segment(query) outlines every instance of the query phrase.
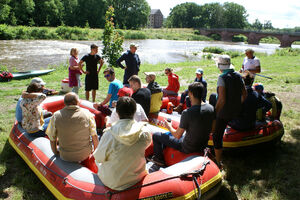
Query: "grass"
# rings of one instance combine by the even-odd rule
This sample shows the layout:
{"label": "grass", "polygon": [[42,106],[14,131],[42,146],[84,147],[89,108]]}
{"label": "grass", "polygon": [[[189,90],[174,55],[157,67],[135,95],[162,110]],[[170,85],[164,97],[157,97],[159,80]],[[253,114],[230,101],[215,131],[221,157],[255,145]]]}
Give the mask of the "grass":
{"label": "grass", "polygon": [[[265,89],[276,93],[283,103],[282,123],[284,124],[285,132],[280,145],[254,149],[250,151],[232,152],[225,152],[224,157],[225,169],[223,173],[224,178],[222,187],[218,194],[214,199],[284,199],[298,199],[300,194],[300,174],[299,170],[300,166],[300,79],[300,55],[290,56],[288,53],[283,56],[277,55],[273,55],[257,54],[261,61],[262,69],[262,74],[273,77],[272,80],[260,77],[256,77],[256,82],[260,82],[264,84]],[[54,199],[54,197],[9,144],[7,140],[14,121],[14,117],[16,100],[25,89],[30,80],[25,80],[13,81],[6,83],[0,83],[0,195],[0,199]],[[208,95],[216,90],[216,83],[219,73],[213,60],[204,60],[197,62],[188,62],[172,64],[159,64],[155,65],[143,64],[139,74],[145,84],[145,76],[142,72],[149,71],[159,72],[157,78],[158,83],[162,85],[167,85],[167,77],[162,74],[164,67],[170,67],[174,68],[175,73],[180,76],[181,87],[181,91],[187,89],[188,84],[193,81],[196,68],[201,66],[204,70],[204,77],[208,83]],[[45,82],[47,87],[60,90],[60,81],[64,78],[68,76],[67,67],[63,65],[56,67],[56,71],[50,74],[42,77]],[[108,88],[108,83],[101,74],[99,81],[100,85],[96,100],[100,101],[104,99]],[[231,60],[238,70],[241,65],[243,60],[243,56],[237,56]],[[123,70],[116,69],[117,78],[122,80]],[[84,92],[81,87],[79,95],[84,99]],[[80,78],[84,81],[84,75]]]}

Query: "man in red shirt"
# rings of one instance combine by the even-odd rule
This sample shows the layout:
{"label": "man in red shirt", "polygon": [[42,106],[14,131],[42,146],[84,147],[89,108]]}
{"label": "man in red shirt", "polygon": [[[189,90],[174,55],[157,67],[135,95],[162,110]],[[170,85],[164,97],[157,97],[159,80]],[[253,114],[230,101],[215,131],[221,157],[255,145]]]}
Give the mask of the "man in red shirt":
{"label": "man in red shirt", "polygon": [[168,86],[164,89],[163,90],[163,96],[177,96],[178,94],[178,93],[180,86],[179,79],[178,75],[177,75],[171,72],[174,71],[170,68],[165,68],[165,75],[169,76],[168,77]]}

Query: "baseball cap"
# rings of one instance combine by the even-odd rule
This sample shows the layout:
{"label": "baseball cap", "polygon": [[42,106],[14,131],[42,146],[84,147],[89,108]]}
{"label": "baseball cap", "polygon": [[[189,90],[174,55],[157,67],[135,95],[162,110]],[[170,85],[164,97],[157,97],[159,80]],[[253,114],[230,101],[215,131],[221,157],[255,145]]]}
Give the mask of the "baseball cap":
{"label": "baseball cap", "polygon": [[198,74],[203,74],[203,69],[201,68],[197,68],[199,69],[196,69],[195,73]]}
{"label": "baseball cap", "polygon": [[145,72],[143,73],[147,76],[156,76],[155,72]]}
{"label": "baseball cap", "polygon": [[132,88],[124,87],[120,89],[119,88],[118,95],[120,97],[127,96],[131,97],[133,93],[133,92]]}
{"label": "baseball cap", "polygon": [[32,79],[31,82],[32,83],[36,83],[42,85],[40,86],[44,86],[46,84],[41,78],[37,77],[36,77]]}
{"label": "baseball cap", "polygon": [[230,56],[226,55],[221,55],[220,57],[219,55],[217,62],[217,66],[220,70],[233,69],[234,69],[234,67],[231,63],[231,61]]}
{"label": "baseball cap", "polygon": [[132,43],[131,42],[130,47],[139,47],[139,45],[135,43]]}

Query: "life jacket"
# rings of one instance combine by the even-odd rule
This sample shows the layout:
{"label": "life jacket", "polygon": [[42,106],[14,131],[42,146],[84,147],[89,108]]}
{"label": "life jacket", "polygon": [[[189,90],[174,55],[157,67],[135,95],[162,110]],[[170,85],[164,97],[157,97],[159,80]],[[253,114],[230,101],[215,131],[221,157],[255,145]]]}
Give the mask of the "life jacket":
{"label": "life jacket", "polygon": [[13,77],[12,73],[4,71],[5,72],[0,73],[0,82],[7,82],[11,81]]}
{"label": "life jacket", "polygon": [[266,92],[265,91],[264,96],[267,100],[271,102],[272,106],[272,108],[269,112],[265,113],[262,112],[262,109],[259,109],[256,114],[258,122],[259,121],[263,121],[265,120],[265,116],[266,114],[268,118],[269,117],[273,120],[280,120],[281,113],[282,109],[282,103],[278,97],[276,97],[274,93],[270,92]]}

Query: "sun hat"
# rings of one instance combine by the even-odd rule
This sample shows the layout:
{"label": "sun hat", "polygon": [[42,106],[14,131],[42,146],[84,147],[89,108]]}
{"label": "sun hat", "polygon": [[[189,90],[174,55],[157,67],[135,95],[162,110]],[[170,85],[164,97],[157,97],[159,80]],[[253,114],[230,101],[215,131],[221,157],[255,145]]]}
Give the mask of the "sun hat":
{"label": "sun hat", "polygon": [[32,79],[31,82],[32,83],[36,83],[42,85],[40,86],[44,86],[46,84],[41,78],[37,77],[36,77]]}
{"label": "sun hat", "polygon": [[203,74],[203,69],[201,68],[197,68],[199,69],[196,69],[195,73],[198,74]]}
{"label": "sun hat", "polygon": [[135,43],[131,43],[130,46],[131,47],[137,47],[135,48],[139,47],[139,45]]}
{"label": "sun hat", "polygon": [[233,69],[234,69],[234,67],[231,63],[231,61],[230,56],[226,55],[221,55],[220,57],[219,55],[217,62],[217,66],[220,70]]}
{"label": "sun hat", "polygon": [[156,76],[155,72],[145,72],[143,73],[147,76],[154,76],[155,77]]}
{"label": "sun hat", "polygon": [[119,90],[117,95],[120,97],[127,96],[131,97],[133,93],[133,92],[132,88],[124,87],[120,89]]}

